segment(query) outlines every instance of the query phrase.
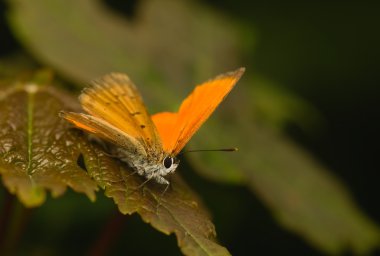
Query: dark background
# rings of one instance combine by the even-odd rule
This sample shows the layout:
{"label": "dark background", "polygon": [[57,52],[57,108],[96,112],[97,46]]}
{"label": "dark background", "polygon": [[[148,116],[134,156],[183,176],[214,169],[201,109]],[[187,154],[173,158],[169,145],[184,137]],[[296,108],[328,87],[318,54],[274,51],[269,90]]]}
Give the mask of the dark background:
{"label": "dark background", "polygon": [[[329,3],[296,1],[285,2],[281,1],[258,2],[254,1],[207,1],[212,5],[235,18],[256,27],[259,39],[255,53],[247,56],[246,61],[254,66],[258,73],[264,74],[277,81],[313,104],[324,116],[327,126],[319,136],[309,136],[296,127],[289,126],[289,133],[294,139],[316,155],[319,159],[333,170],[347,185],[359,206],[378,223],[380,219],[380,208],[378,203],[380,170],[378,161],[380,125],[379,121],[380,79],[380,34],[376,32],[380,26],[379,3],[362,1],[347,2],[339,1]],[[268,237],[261,237],[266,243],[265,251],[282,255],[286,251],[304,255],[312,253],[294,238],[277,237],[283,232],[276,229],[273,224],[269,227],[273,233]],[[269,241],[275,242],[276,246],[271,246]],[[276,243],[283,240],[281,246]]]}
{"label": "dark background", "polygon": [[[255,52],[247,50],[243,60],[244,66],[249,66],[307,100],[317,108],[324,117],[326,125],[318,134],[308,134],[294,124],[289,124],[287,131],[295,140],[312,153],[335,173],[349,188],[358,205],[376,222],[380,223],[379,191],[379,167],[378,154],[380,125],[379,121],[380,51],[379,14],[380,4],[375,2],[341,2],[325,3],[294,1],[289,2],[277,1],[256,2],[252,1],[225,1],[208,0],[204,3],[222,12],[227,16],[249,27],[254,27],[257,39]],[[283,229],[274,221],[266,208],[256,198],[252,203],[252,195],[247,189],[220,185],[207,181],[193,173],[186,173],[185,177],[202,196],[206,204],[212,212],[217,212],[221,205],[213,202],[214,196],[241,201],[241,209],[236,210],[244,216],[230,216],[240,219],[234,221],[233,227],[223,219],[214,218],[219,240],[235,255],[264,254],[271,255],[316,255],[321,254],[297,236]],[[141,222],[138,216],[133,216],[123,224],[124,232],[115,244],[115,251],[146,254],[155,253],[179,254],[173,235],[170,239]],[[92,216],[79,228],[74,228],[81,218],[70,224],[74,224],[62,241],[55,241],[58,247],[75,248],[78,241],[85,237],[90,241],[94,237],[93,232],[99,231],[99,218]],[[5,18],[6,3],[0,0],[0,59],[22,49],[11,33]],[[133,8],[137,1],[125,1],[108,0],[109,4],[133,19]],[[31,231],[23,238],[28,245],[38,241],[38,237],[32,237]],[[54,206],[76,196],[70,194],[64,199],[48,202]],[[84,199],[77,203],[79,207],[94,207]],[[231,229],[240,230],[241,236],[228,236]],[[34,230],[45,223],[33,223],[30,230]],[[110,213],[98,213],[105,222]],[[101,197],[99,204],[113,204]],[[127,243],[134,238],[137,243]],[[254,236],[254,244],[250,236]]]}

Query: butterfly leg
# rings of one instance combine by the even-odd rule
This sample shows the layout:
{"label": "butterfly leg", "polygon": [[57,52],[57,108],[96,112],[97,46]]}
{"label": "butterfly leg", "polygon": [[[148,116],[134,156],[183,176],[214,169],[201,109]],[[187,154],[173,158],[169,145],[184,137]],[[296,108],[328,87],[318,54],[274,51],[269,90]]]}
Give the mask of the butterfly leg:
{"label": "butterfly leg", "polygon": [[170,183],[168,183],[165,187],[165,188],[162,193],[161,193],[157,199],[157,203],[155,213],[156,211],[156,215],[158,215],[158,210],[161,204],[162,199],[164,195],[168,189],[170,185]]}
{"label": "butterfly leg", "polygon": [[162,193],[161,192],[158,198],[157,197],[156,214],[158,214],[158,211],[159,207],[161,204],[162,199],[164,195],[170,186],[171,184],[170,182],[161,176],[156,176],[155,180],[159,183],[165,185],[166,185]]}

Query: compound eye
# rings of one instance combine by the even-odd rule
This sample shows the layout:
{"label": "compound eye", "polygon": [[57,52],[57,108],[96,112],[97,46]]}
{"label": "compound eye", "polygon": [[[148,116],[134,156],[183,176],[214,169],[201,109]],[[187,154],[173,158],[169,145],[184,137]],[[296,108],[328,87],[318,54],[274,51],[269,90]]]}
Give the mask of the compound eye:
{"label": "compound eye", "polygon": [[172,166],[174,162],[174,158],[173,158],[169,156],[167,156],[163,161],[163,163],[164,167],[168,169]]}

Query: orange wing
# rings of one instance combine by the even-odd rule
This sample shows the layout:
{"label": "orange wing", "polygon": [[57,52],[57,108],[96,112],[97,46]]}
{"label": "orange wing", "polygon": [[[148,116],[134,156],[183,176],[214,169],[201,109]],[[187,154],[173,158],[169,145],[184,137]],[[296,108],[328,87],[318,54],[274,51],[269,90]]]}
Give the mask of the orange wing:
{"label": "orange wing", "polygon": [[81,104],[84,110],[94,117],[101,119],[139,141],[147,151],[162,152],[162,146],[160,138],[156,128],[153,123],[146,109],[141,96],[132,82],[127,75],[116,73],[111,73],[98,80],[94,81],[91,87],[84,89],[79,98]]}
{"label": "orange wing", "polygon": [[216,108],[231,90],[240,78],[246,69],[241,67],[240,69],[217,76],[217,77],[197,86],[189,96],[184,100],[179,109],[178,113],[165,112],[156,114],[152,116],[153,121],[155,124],[160,135],[163,145],[164,151],[173,155],[177,155],[194,134],[213,112]]}
{"label": "orange wing", "polygon": [[99,118],[81,113],[74,113],[72,112],[60,111],[59,116],[69,121],[79,128],[86,131],[92,133],[100,138],[107,140],[126,149],[128,152],[132,152],[136,154],[147,155],[146,151],[142,144],[135,138]]}

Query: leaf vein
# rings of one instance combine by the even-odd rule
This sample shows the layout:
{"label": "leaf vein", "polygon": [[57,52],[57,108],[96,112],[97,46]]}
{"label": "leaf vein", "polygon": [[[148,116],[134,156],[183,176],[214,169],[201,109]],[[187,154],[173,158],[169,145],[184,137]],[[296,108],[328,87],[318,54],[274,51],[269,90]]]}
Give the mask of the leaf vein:
{"label": "leaf vein", "polygon": [[[195,242],[197,244],[198,244],[201,249],[208,255],[213,255],[212,253],[208,251],[196,237],[190,232],[188,228],[179,221],[171,211],[170,208],[163,204],[161,204],[166,210],[173,219],[174,220],[178,223],[179,226],[185,230],[185,236],[187,235],[191,237]],[[151,192],[156,201],[159,203],[159,199],[158,201],[154,193]]]}

